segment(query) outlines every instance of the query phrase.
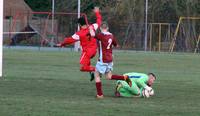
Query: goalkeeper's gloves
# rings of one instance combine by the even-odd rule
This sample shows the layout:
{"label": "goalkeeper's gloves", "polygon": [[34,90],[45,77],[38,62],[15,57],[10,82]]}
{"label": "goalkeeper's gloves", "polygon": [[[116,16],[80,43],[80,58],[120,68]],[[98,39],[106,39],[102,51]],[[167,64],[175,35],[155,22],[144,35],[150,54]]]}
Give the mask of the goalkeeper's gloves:
{"label": "goalkeeper's gloves", "polygon": [[145,86],[144,88],[149,91],[152,91],[152,88],[148,86]]}

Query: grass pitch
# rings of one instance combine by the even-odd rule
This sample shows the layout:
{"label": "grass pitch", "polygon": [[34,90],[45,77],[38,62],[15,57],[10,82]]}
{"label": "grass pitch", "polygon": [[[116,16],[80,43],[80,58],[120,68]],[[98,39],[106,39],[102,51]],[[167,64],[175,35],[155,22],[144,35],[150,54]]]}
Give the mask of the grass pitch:
{"label": "grass pitch", "polygon": [[[94,82],[89,82],[89,73],[81,73],[79,70],[79,53],[71,52],[61,52],[17,50],[12,50],[6,49],[4,52],[4,62],[3,69],[4,79],[0,81],[0,116],[199,116],[200,114],[200,55],[188,54],[176,54],[154,53],[134,52],[128,51],[115,52],[114,61],[115,62],[113,74],[122,74],[126,72],[145,72],[143,73],[153,72],[157,75],[158,79],[153,87],[155,91],[155,96],[149,99],[139,98],[114,98],[114,91],[115,81],[110,81],[103,79],[103,89],[105,97],[104,99],[100,100],[95,99],[96,91]],[[93,60],[93,64],[95,64],[95,60]]]}

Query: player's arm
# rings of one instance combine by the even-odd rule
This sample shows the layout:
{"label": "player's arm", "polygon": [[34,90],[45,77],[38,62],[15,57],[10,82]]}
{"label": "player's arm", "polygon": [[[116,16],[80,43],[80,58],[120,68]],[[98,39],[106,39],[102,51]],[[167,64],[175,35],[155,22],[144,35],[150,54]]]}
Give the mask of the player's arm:
{"label": "player's arm", "polygon": [[141,86],[143,88],[148,89],[146,90],[151,91],[153,89],[147,85],[142,79],[138,79],[140,80],[137,80],[136,84],[139,86]]}
{"label": "player's arm", "polygon": [[95,7],[93,11],[95,12],[96,18],[96,23],[93,24],[89,26],[89,31],[91,36],[94,37],[95,37],[95,33],[96,31],[100,26],[102,21],[102,17],[99,10],[99,7]]}
{"label": "player's arm", "polygon": [[102,38],[100,33],[95,35],[95,39],[100,40],[102,39],[100,38]]}
{"label": "player's arm", "polygon": [[94,10],[93,10],[96,16],[96,22],[97,23],[93,24],[94,30],[97,30],[100,26],[102,22],[102,17],[100,13],[99,7],[95,7]]}
{"label": "player's arm", "polygon": [[93,26],[89,26],[89,31],[91,36],[94,37],[95,37],[95,30]]}
{"label": "player's arm", "polygon": [[112,45],[117,48],[119,48],[120,47],[115,37],[113,35],[113,40]]}
{"label": "player's arm", "polygon": [[78,41],[79,41],[80,38],[78,34],[74,34],[73,36],[65,38],[62,42],[56,45],[58,47],[64,47],[64,46],[72,44]]}

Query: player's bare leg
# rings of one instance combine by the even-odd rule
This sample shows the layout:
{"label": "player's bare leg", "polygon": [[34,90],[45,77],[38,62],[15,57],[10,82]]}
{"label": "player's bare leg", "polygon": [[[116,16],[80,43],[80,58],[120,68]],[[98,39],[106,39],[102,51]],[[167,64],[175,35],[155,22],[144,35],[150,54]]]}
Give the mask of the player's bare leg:
{"label": "player's bare leg", "polygon": [[112,72],[110,71],[106,73],[105,72],[106,79],[111,80],[112,80]]}

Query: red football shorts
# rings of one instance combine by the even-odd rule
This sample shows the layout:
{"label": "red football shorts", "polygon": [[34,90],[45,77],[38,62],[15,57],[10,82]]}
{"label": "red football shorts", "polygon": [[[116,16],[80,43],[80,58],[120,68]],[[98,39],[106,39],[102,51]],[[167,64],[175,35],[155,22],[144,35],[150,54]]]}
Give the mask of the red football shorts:
{"label": "red football shorts", "polygon": [[85,65],[86,66],[90,66],[90,59],[92,59],[96,54],[96,49],[88,49],[87,51],[83,51],[80,58],[80,64],[84,66]]}

